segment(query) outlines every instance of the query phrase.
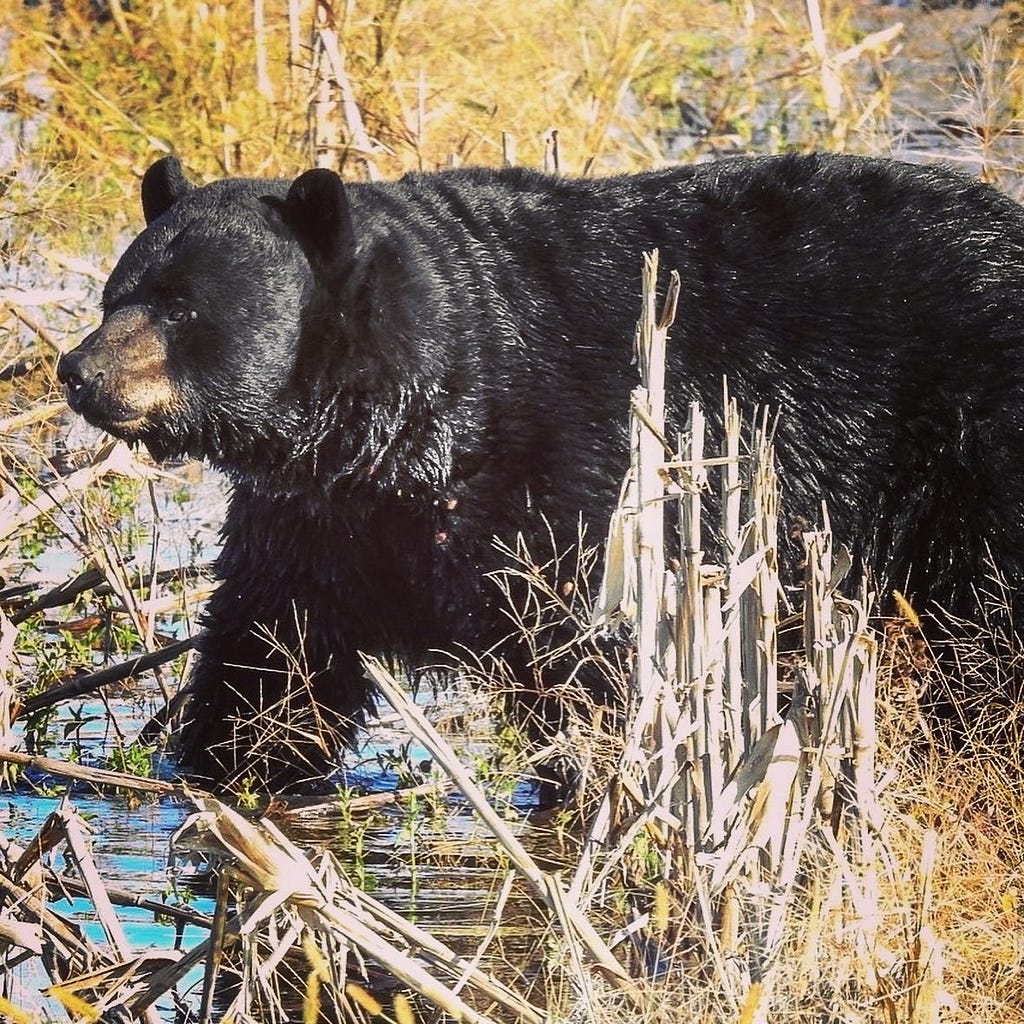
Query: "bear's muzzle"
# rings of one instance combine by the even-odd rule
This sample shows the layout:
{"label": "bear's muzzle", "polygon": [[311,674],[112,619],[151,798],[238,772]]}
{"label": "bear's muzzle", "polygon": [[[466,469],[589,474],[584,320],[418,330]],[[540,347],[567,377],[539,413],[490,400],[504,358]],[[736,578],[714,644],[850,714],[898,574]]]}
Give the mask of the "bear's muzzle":
{"label": "bear's muzzle", "polygon": [[175,390],[168,373],[164,340],[146,307],[132,306],[114,312],[74,350],[63,355],[57,364],[57,378],[65,387],[68,402],[72,409],[93,424],[116,436],[130,440],[139,437],[147,426],[155,424],[163,413],[175,404]]}

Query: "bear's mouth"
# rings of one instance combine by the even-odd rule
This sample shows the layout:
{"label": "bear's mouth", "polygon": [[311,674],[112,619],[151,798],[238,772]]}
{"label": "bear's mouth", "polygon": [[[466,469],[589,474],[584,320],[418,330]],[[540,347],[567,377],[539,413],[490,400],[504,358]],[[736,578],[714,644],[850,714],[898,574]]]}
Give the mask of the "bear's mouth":
{"label": "bear's mouth", "polygon": [[135,412],[111,416],[109,410],[100,410],[81,395],[71,396],[70,389],[67,398],[70,408],[92,425],[121,440],[134,441],[140,438],[148,426],[148,414],[139,414]]}
{"label": "bear's mouth", "polygon": [[127,441],[136,440],[140,438],[148,424],[148,417],[143,415],[108,421],[104,423],[97,424],[108,433]]}
{"label": "bear's mouth", "polygon": [[177,455],[179,446],[161,435],[146,415],[112,421],[108,420],[100,422],[90,420],[93,424],[112,436],[129,444],[134,448],[141,444],[145,447],[154,461],[159,463]]}
{"label": "bear's mouth", "polygon": [[123,387],[116,389],[105,385],[105,375],[101,374],[94,380],[86,383],[70,382],[65,386],[66,399],[70,408],[92,425],[122,440],[133,441],[141,439],[146,432],[152,429],[155,407],[152,402],[131,401],[133,396],[124,393],[127,389]]}

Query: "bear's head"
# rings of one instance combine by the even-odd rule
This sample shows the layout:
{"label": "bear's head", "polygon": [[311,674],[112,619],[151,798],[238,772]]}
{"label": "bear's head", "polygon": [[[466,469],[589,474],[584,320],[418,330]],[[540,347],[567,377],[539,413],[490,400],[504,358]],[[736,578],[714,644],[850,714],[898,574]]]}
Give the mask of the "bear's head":
{"label": "bear's head", "polygon": [[[337,319],[338,291],[350,276],[354,239],[346,192],[340,178],[329,170],[313,169],[292,182],[228,179],[197,188],[187,180],[176,157],[165,157],[149,168],[142,182],[142,204],[147,226],[121,257],[103,292],[103,323],[78,346],[60,359],[57,372],[72,408],[91,422],[123,440],[143,442],[157,459],[186,453],[225,466],[252,464],[253,453],[301,433],[301,420],[309,416],[309,401],[299,397],[308,381],[322,373],[300,343],[311,321]],[[317,297],[334,292],[335,313]]]}

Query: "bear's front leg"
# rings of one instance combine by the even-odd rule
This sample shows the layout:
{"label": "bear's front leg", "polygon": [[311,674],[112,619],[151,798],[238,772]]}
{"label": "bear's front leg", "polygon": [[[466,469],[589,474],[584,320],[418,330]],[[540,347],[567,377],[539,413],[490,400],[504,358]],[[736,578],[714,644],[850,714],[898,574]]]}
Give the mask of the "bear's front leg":
{"label": "bear's front leg", "polygon": [[249,786],[272,791],[309,788],[335,768],[337,751],[349,744],[372,699],[358,656],[359,644],[347,631],[355,616],[345,608],[348,590],[335,570],[325,571],[329,553],[335,555],[345,539],[332,537],[322,521],[317,528],[287,502],[270,502],[240,488],[234,493],[225,528],[225,545],[216,567],[223,581],[207,607],[197,663],[190,681],[191,696],[180,735],[181,767],[203,784],[226,788]]}

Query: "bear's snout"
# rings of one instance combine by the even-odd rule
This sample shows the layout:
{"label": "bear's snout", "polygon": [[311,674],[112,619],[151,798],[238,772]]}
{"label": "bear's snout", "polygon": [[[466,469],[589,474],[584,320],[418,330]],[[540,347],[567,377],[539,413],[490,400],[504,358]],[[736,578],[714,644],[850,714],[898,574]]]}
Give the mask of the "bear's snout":
{"label": "bear's snout", "polygon": [[133,439],[157,425],[163,414],[176,404],[176,392],[168,373],[165,344],[148,311],[141,307],[131,307],[114,312],[77,348],[62,356],[57,365],[57,378],[65,387],[68,402],[72,409],[97,426],[126,439]]}

